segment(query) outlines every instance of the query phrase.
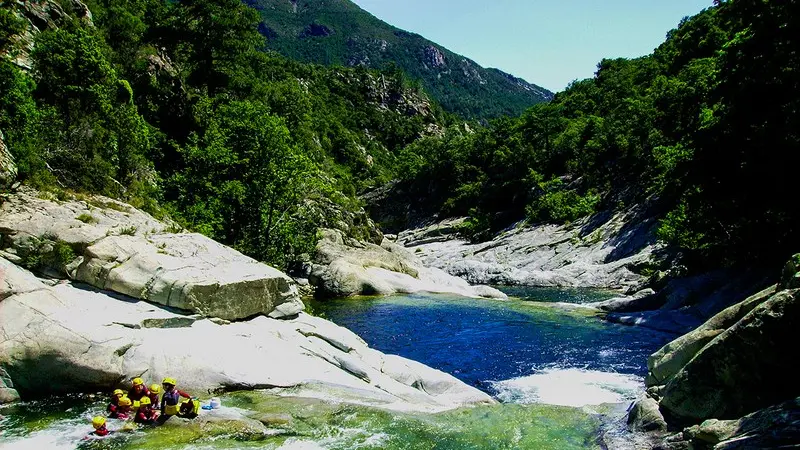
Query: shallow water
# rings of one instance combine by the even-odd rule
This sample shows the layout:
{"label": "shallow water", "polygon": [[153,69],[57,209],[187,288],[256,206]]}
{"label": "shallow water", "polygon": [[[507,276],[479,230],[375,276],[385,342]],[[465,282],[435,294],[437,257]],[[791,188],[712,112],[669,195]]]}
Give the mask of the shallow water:
{"label": "shallow water", "polygon": [[[599,429],[610,424],[592,411],[610,411],[606,406],[585,406],[628,401],[641,391],[647,356],[671,338],[654,331],[605,323],[581,308],[571,312],[537,302],[587,302],[609,297],[609,293],[593,291],[526,290],[516,289],[508,293],[525,298],[505,301],[471,299],[439,295],[420,295],[336,300],[314,305],[316,311],[362,336],[374,348],[414,359],[449,373],[492,394],[504,404],[461,409],[438,414],[388,412],[374,408],[256,392],[235,393],[223,397],[223,417],[208,414],[190,423],[168,422],[168,426],[118,433],[103,440],[84,440],[92,416],[104,411],[103,399],[79,396],[0,407],[0,449],[82,448],[93,449],[151,448],[382,449],[557,449],[599,448]],[[110,430],[124,425],[112,420]]]}
{"label": "shallow water", "polygon": [[[103,413],[103,403],[89,399],[72,400],[68,413],[51,416],[46,412],[48,407],[67,406],[32,402],[1,408],[0,413],[7,416],[0,423],[0,449],[143,449],[158,448],[181,449],[259,448],[268,449],[453,449],[570,449],[599,448],[597,437],[598,420],[575,408],[535,405],[497,405],[468,408],[437,414],[413,414],[390,412],[365,407],[300,398],[284,398],[258,392],[243,392],[222,397],[226,416],[213,420],[209,419],[213,413],[206,413],[192,422],[180,423],[173,419],[162,427],[119,431],[104,439],[82,439],[90,429],[88,425],[92,415]],[[124,426],[120,421],[109,420],[111,430],[118,430]],[[266,430],[259,420],[272,424]]]}

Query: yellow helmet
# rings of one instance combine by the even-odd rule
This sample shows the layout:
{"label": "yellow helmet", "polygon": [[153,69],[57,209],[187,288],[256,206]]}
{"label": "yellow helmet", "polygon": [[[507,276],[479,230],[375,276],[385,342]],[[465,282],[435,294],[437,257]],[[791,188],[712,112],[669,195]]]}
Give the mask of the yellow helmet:
{"label": "yellow helmet", "polygon": [[139,377],[135,377],[137,378],[133,378],[132,382],[134,386],[141,385],[145,384],[144,383],[143,379]]}
{"label": "yellow helmet", "polygon": [[116,389],[115,391],[114,389],[113,395],[116,396],[118,395],[121,396],[125,395],[125,393],[124,391],[120,389]]}
{"label": "yellow helmet", "polygon": [[119,401],[119,405],[126,406],[131,406],[132,404],[132,403],[131,399],[126,396],[122,396]]}
{"label": "yellow helmet", "polygon": [[149,389],[152,393],[159,394],[161,389],[159,385],[157,384],[152,384],[149,388]]}
{"label": "yellow helmet", "polygon": [[102,416],[97,416],[93,418],[92,422],[93,428],[98,429],[105,425],[106,421],[106,418]]}
{"label": "yellow helmet", "polygon": [[163,379],[162,384],[169,384],[174,386],[178,384],[177,383],[175,379],[170,377],[167,377]]}
{"label": "yellow helmet", "polygon": [[150,398],[148,397],[142,397],[139,402],[141,406],[147,405],[151,405],[152,403]]}

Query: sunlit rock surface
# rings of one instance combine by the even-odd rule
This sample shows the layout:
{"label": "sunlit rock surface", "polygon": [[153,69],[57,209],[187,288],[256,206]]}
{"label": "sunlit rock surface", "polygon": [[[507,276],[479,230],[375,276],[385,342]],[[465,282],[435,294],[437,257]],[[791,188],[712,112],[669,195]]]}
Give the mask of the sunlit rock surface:
{"label": "sunlit rock surface", "polygon": [[23,397],[27,394],[90,392],[113,389],[136,375],[154,381],[169,376],[178,378],[181,388],[199,394],[231,390],[283,387],[337,388],[367,403],[402,410],[443,410],[467,404],[493,402],[490,397],[444,373],[397,356],[385,355],[370,348],[355,334],[326,320],[301,313],[293,320],[278,320],[263,316],[247,321],[221,325],[200,317],[187,317],[149,303],[65,281],[51,288],[26,271],[0,258],[0,270],[4,274],[0,283],[0,365]]}

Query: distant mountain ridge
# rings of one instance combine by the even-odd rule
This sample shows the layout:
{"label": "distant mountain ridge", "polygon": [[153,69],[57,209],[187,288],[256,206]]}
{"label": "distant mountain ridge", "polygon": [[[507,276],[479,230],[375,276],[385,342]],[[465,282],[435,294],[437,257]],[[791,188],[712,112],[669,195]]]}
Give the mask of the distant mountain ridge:
{"label": "distant mountain ridge", "polygon": [[469,119],[489,119],[505,115],[516,116],[532,105],[552,99],[554,93],[497,69],[484,68],[467,58],[452,52],[416,34],[405,31],[385,23],[348,0],[242,0],[260,12],[262,19],[260,31],[268,40],[268,47],[294,59],[327,65],[364,66],[374,68],[399,68],[413,79],[420,81],[425,90],[447,110]]}

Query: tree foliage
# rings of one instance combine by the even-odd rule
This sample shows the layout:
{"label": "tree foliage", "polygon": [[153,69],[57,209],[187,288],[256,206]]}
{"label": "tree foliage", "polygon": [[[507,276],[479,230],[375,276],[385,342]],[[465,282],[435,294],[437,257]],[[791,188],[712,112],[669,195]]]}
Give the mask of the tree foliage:
{"label": "tree foliage", "polygon": [[[165,209],[191,227],[254,256],[283,267],[313,247],[317,225],[339,223],[329,205],[351,212],[361,206],[356,194],[396,179],[402,204],[422,215],[468,215],[462,231],[474,239],[485,239],[515,221],[570,223],[595,211],[648,200],[664,211],[659,234],[700,266],[782,260],[800,247],[800,206],[791,200],[800,137],[799,62],[800,1],[724,0],[681,23],[651,55],[634,59],[603,59],[593,78],[574,82],[549,103],[535,105],[519,117],[498,119],[484,127],[455,120],[423,94],[416,83],[394,65],[383,72],[302,64],[266,51],[258,14],[237,0],[90,0],[96,28],[76,19],[36,36],[32,71],[29,75],[0,58],[0,127],[26,181],[33,185],[91,191],[119,197],[156,213]],[[0,10],[0,43],[6,52],[24,26],[7,1]]]}
{"label": "tree foliage", "polygon": [[573,83],[548,104],[534,106],[518,119],[493,122],[489,128],[460,138],[458,145],[447,145],[453,138],[420,141],[404,150],[409,163],[400,192],[408,192],[427,213],[467,214],[473,217],[471,230],[486,236],[524,217],[535,222],[568,222],[602,208],[648,200],[658,202],[665,211],[659,235],[686,253],[697,266],[783,260],[800,247],[800,205],[790,200],[800,141],[798,117],[800,113],[800,61],[796,50],[800,45],[800,1],[766,2],[755,0],[719,1],[715,6],[684,20],[650,56],[634,59],[601,60],[594,78]]}
{"label": "tree foliage", "polygon": [[[399,72],[319,67],[295,62],[264,50],[264,39],[258,31],[258,14],[237,0],[192,0],[173,2],[158,0],[90,0],[95,27],[76,19],[65,19],[62,26],[38,33],[32,54],[34,69],[28,75],[4,59],[0,59],[0,126],[19,165],[21,178],[41,188],[96,192],[120,198],[154,213],[168,212],[189,227],[282,268],[313,249],[318,225],[339,226],[335,208],[351,213],[361,207],[355,193],[391,179],[399,150],[448,118]],[[7,45],[22,29],[12,3],[2,4],[0,21],[4,26],[0,44]],[[366,234],[354,223],[353,234]]]}

